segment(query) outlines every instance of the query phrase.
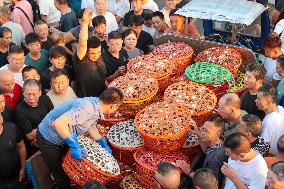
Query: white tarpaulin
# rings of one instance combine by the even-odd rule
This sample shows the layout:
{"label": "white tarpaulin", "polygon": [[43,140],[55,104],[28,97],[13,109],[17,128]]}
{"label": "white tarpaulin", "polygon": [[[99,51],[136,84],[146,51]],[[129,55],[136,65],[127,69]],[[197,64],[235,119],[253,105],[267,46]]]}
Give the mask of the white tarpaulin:
{"label": "white tarpaulin", "polygon": [[236,23],[250,25],[266,8],[262,5],[258,3],[245,0],[193,0],[187,4],[176,12],[178,14],[187,17],[197,18],[204,19],[220,21],[226,21],[232,23]]}

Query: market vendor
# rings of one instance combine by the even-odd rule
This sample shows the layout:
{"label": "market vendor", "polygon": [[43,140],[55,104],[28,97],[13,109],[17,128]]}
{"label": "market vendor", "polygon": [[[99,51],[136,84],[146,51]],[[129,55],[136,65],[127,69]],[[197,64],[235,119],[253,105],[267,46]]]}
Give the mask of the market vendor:
{"label": "market vendor", "polygon": [[77,139],[77,135],[88,132],[89,135],[108,151],[112,153],[110,148],[107,143],[105,138],[102,138],[96,127],[97,119],[103,118],[103,114],[107,114],[114,113],[122,103],[123,99],[123,94],[118,88],[108,88],[101,94],[99,98],[93,97],[80,98],[68,101],[58,106],[49,113],[38,126],[37,138],[36,139],[44,160],[48,167],[54,179],[58,189],[69,189],[71,188],[69,179],[62,167],[62,162],[69,146],[71,149],[71,156],[76,159],[81,160],[83,155],[88,156],[87,152],[80,146]]}
{"label": "market vendor", "polygon": [[171,24],[170,28],[169,28],[164,31],[165,35],[166,33],[171,34],[176,34],[190,36],[188,37],[200,38],[200,35],[197,29],[193,24],[189,22],[187,25],[187,32],[186,29],[186,21],[185,17],[184,17],[175,13],[179,9],[175,9],[171,10],[171,11],[169,15],[170,17],[170,24]]}

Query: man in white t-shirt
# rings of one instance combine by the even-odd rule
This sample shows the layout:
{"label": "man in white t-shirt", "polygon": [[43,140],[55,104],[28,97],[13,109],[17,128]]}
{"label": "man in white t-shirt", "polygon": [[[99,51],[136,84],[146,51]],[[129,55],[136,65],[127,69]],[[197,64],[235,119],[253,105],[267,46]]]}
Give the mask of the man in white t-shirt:
{"label": "man in white t-shirt", "polygon": [[226,177],[224,189],[237,189],[241,188],[258,189],[264,189],[265,187],[266,178],[268,170],[267,166],[263,157],[256,151],[251,148],[250,142],[248,138],[244,135],[240,133],[234,133],[229,135],[224,142],[224,144],[227,153],[230,157],[227,164],[225,162],[221,169],[222,172]]}
{"label": "man in white t-shirt", "polygon": [[60,23],[59,22],[61,15],[60,11],[57,10],[54,4],[54,0],[39,0],[38,3],[40,11],[41,17],[41,19],[47,22],[49,26],[50,25],[52,26],[56,26]]}
{"label": "man in white t-shirt", "polygon": [[9,49],[8,56],[7,58],[9,63],[6,65],[0,68],[0,70],[7,70],[7,69],[13,72],[14,76],[15,82],[22,87],[24,82],[22,76],[22,70],[26,65],[24,64],[25,60],[24,50],[19,46],[15,45],[16,46],[13,46]]}
{"label": "man in white t-shirt", "polygon": [[106,29],[107,33],[109,33],[118,29],[118,25],[115,17],[112,13],[107,11],[106,8],[107,8],[106,1],[107,0],[95,0],[94,2],[95,8],[95,12],[93,12],[93,19],[96,16],[101,15],[105,17],[106,21]]}
{"label": "man in white t-shirt", "polygon": [[262,124],[263,128],[261,136],[263,137],[266,142],[270,143],[271,148],[274,155],[278,155],[277,144],[278,140],[284,133],[284,108],[280,106],[276,106],[277,98],[277,90],[273,87],[267,85],[263,85],[265,86],[260,87],[257,93],[256,105],[259,109],[264,111],[266,115],[263,120]]}
{"label": "man in white t-shirt", "polygon": [[280,36],[282,42],[282,46],[281,47],[283,51],[284,49],[284,19],[280,20],[275,26],[275,28],[273,32]]}

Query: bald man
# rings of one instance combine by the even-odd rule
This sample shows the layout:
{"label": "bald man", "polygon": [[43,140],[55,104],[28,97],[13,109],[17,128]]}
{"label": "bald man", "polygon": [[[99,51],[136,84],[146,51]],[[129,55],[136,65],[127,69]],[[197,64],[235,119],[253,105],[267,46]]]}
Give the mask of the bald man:
{"label": "bald man", "polygon": [[230,93],[223,95],[220,99],[218,105],[218,112],[219,114],[227,123],[225,127],[224,137],[225,135],[225,137],[234,132],[235,132],[235,128],[238,124],[241,117],[243,115],[247,114],[246,112],[240,109],[241,103],[240,99],[238,95],[234,93]]}
{"label": "bald man", "polygon": [[6,105],[10,106],[12,109],[14,111],[22,96],[22,87],[19,85],[15,83],[14,75],[13,72],[7,69],[5,70],[0,70],[0,89],[3,90],[4,96],[5,101]]}

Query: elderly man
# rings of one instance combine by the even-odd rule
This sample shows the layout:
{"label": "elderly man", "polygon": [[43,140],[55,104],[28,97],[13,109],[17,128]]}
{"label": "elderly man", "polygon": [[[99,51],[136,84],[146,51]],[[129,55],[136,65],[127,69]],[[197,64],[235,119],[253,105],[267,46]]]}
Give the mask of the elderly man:
{"label": "elderly man", "polygon": [[23,93],[24,99],[19,104],[16,109],[15,114],[15,122],[20,128],[27,139],[26,144],[28,154],[28,158],[39,149],[36,147],[36,131],[39,124],[44,118],[53,108],[52,102],[46,95],[42,95],[41,89],[41,85],[39,81],[31,79],[32,80],[27,80],[24,84],[23,89]]}
{"label": "elderly man", "polygon": [[71,189],[69,178],[64,171],[62,167],[62,158],[67,152],[66,146],[68,145],[71,149],[71,156],[76,159],[82,160],[82,155],[88,156],[87,152],[82,148],[78,142],[77,135],[87,133],[103,147],[111,153],[112,152],[105,138],[100,135],[96,127],[99,118],[103,118],[104,114],[115,113],[123,101],[123,94],[118,88],[108,88],[99,97],[79,98],[72,100],[70,100],[58,106],[48,113],[38,127],[37,138],[37,143],[42,153],[44,159],[57,185],[58,189]]}
{"label": "elderly man", "polygon": [[9,70],[13,73],[15,81],[18,84],[22,87],[24,82],[22,76],[22,70],[25,66],[24,61],[25,63],[25,59],[24,50],[19,46],[15,45],[10,48],[9,47],[8,56],[8,64],[0,68],[0,70]]}
{"label": "elderly man", "polygon": [[225,127],[224,135],[225,137],[234,132],[235,132],[235,127],[239,122],[240,119],[242,115],[246,114],[246,112],[241,110],[240,107],[241,104],[240,99],[238,95],[234,93],[230,93],[223,95],[220,99],[218,105],[218,112],[221,117],[225,120],[227,121],[227,123]]}
{"label": "elderly man", "polygon": [[5,103],[14,111],[15,110],[17,105],[19,102],[22,95],[22,87],[19,85],[15,83],[15,81],[13,73],[9,70],[0,70],[0,89],[3,90],[4,94]]}

